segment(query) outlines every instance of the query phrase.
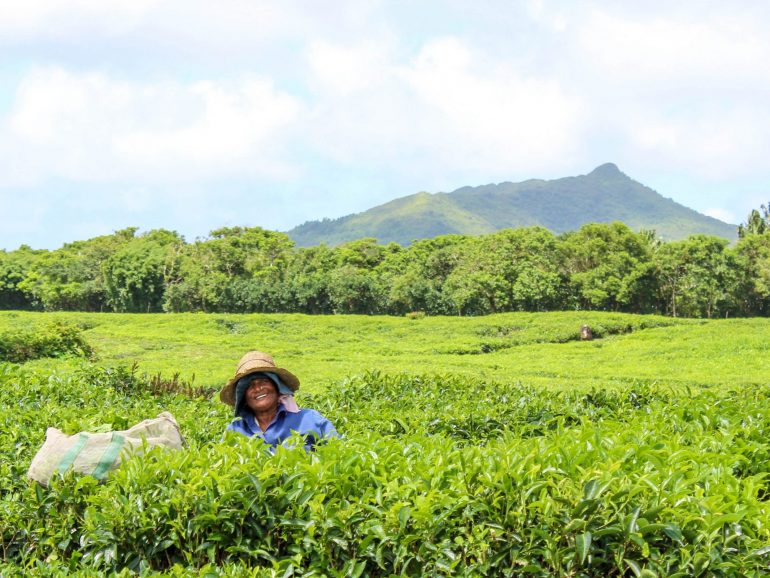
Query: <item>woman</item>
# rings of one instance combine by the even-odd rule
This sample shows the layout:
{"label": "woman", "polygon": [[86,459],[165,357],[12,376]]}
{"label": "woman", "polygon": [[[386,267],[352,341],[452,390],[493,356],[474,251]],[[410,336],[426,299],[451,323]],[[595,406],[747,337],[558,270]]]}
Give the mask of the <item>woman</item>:
{"label": "woman", "polygon": [[235,419],[227,426],[227,431],[234,431],[250,437],[259,437],[273,448],[288,439],[294,431],[304,436],[306,449],[311,450],[320,439],[339,436],[332,424],[317,411],[309,409],[299,409],[293,395],[300,385],[299,379],[287,370],[276,366],[271,355],[257,351],[250,351],[243,356],[238,364],[235,375],[223,388],[220,393],[220,400],[235,408]]}

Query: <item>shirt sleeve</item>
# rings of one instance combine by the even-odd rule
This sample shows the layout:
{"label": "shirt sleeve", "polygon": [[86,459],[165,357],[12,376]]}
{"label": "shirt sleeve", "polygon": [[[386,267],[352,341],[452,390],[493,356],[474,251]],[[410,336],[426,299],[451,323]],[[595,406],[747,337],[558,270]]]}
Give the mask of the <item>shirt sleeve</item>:
{"label": "shirt sleeve", "polygon": [[332,423],[318,412],[314,410],[304,409],[305,416],[310,419],[308,425],[302,433],[305,437],[305,449],[311,451],[313,447],[324,440],[332,438],[339,438],[340,436],[334,427]]}
{"label": "shirt sleeve", "polygon": [[326,440],[334,438],[339,438],[341,437],[332,423],[317,411],[313,410],[315,420],[314,429],[318,437],[318,440],[313,440],[311,445],[315,445],[317,443],[322,443]]}
{"label": "shirt sleeve", "polygon": [[319,431],[321,438],[339,438],[341,437],[331,422],[320,414],[318,414],[319,420],[318,425]]}
{"label": "shirt sleeve", "polygon": [[239,433],[248,437],[251,437],[253,434],[246,429],[244,421],[240,418],[236,418],[231,422],[227,425],[222,435],[222,439],[223,441],[228,432],[230,431]]}

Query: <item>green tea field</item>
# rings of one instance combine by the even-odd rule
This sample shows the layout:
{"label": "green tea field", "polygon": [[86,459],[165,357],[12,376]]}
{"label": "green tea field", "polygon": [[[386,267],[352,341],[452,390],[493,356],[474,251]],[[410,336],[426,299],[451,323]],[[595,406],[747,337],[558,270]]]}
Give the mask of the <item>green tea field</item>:
{"label": "green tea field", "polygon": [[[586,312],[514,313],[471,318],[283,315],[117,314],[0,312],[0,576],[634,576],[764,576],[770,573],[770,375],[770,319],[708,320]],[[241,354],[252,349],[267,351],[300,378],[299,405],[316,409],[332,421],[341,435],[308,454],[302,447],[279,447],[275,454],[242,435],[222,435],[233,410],[218,401],[218,390],[232,376]],[[49,426],[69,433],[121,430],[164,411],[174,414],[189,445],[181,451],[156,450],[129,458],[103,481],[59,473],[48,489],[28,481],[25,474]],[[579,339],[583,324],[593,329],[593,340]]]}

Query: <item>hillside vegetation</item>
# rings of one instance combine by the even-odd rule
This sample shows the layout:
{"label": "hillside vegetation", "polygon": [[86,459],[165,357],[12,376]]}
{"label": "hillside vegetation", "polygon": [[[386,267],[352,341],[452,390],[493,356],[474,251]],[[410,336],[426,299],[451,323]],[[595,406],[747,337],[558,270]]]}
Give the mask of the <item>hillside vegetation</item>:
{"label": "hillside vegetation", "polygon": [[431,194],[423,192],[403,197],[363,212],[335,219],[307,222],[289,231],[288,235],[300,246],[311,246],[323,243],[334,245],[370,236],[383,244],[394,242],[404,246],[421,239],[428,239],[447,234],[479,235],[492,233],[502,229],[541,226],[557,234],[576,230],[589,223],[608,223],[622,221],[635,230],[643,229],[654,230],[664,240],[680,240],[695,234],[711,235],[731,240],[736,239],[736,227],[699,213],[675,202],[623,174],[613,163],[606,163],[586,175],[550,180],[533,179],[518,183],[506,182],[473,187],[463,187],[450,193]]}
{"label": "hillside vegetation", "polygon": [[[357,316],[254,315],[0,314],[0,333],[32,335],[58,324],[86,341],[90,351],[60,351],[24,364],[0,363],[0,575],[17,576],[398,576],[763,576],[768,564],[770,533],[767,474],[770,463],[770,390],[765,369],[770,332],[768,320],[688,320],[636,315],[567,312],[542,314],[513,313],[477,318],[404,318]],[[231,413],[215,396],[245,349],[266,349],[302,379],[297,401],[328,416],[343,435],[308,455],[301,446],[281,448],[273,455],[245,437],[221,435]],[[26,482],[25,472],[49,425],[71,433],[124,428],[165,410],[175,414],[189,445],[185,450],[132,457],[101,485],[92,478],[61,474],[48,490]],[[579,340],[582,324],[593,327],[595,340]],[[200,388],[186,387],[194,372]]]}

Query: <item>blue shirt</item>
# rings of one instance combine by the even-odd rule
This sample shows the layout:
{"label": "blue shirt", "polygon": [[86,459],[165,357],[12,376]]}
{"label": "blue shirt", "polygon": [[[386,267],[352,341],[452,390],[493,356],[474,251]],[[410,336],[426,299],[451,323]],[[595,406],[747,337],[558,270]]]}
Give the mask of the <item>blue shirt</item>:
{"label": "blue shirt", "polygon": [[248,437],[257,437],[273,447],[283,442],[291,436],[293,432],[297,432],[305,437],[305,449],[310,450],[321,438],[340,437],[333,425],[317,411],[304,408],[295,413],[287,411],[281,403],[278,408],[277,412],[270,424],[264,432],[260,428],[254,415],[248,411],[237,417],[227,426],[226,431],[232,431],[240,433]]}

